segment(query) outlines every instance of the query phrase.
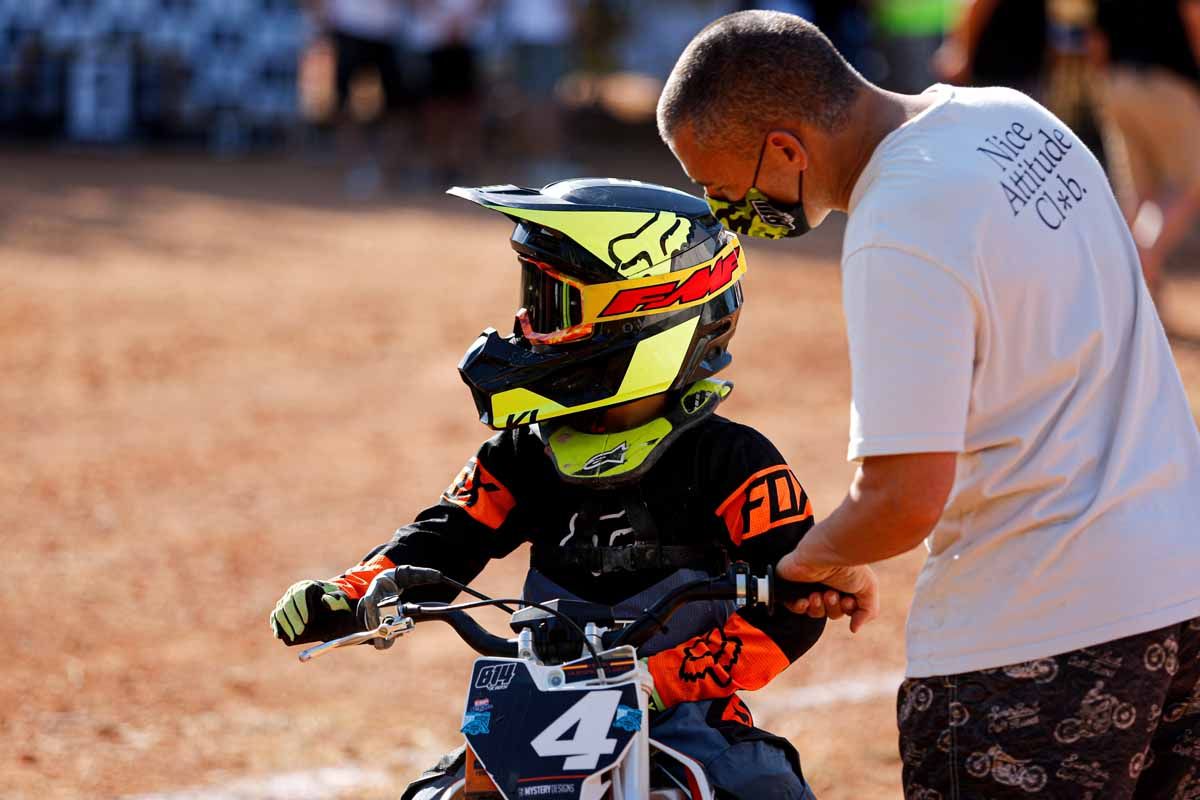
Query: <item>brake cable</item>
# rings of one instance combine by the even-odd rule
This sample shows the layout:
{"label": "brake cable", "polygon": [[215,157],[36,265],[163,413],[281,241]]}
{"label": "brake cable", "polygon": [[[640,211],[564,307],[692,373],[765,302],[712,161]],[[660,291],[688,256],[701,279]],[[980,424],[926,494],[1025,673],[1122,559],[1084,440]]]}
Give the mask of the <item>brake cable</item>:
{"label": "brake cable", "polygon": [[501,600],[496,600],[458,581],[442,574],[442,582],[462,592],[464,592],[481,600],[490,602],[500,609],[511,615],[515,613],[514,609],[507,605]]}

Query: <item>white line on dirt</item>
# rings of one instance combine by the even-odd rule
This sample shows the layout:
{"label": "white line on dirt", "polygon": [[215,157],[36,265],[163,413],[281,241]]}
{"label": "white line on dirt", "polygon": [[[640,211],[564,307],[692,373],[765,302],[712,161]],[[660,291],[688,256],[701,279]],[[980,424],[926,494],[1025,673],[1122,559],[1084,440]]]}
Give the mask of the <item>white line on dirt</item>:
{"label": "white line on dirt", "polygon": [[347,764],[338,766],[260,776],[242,777],[226,783],[203,787],[130,796],[125,800],[327,800],[370,788],[383,788],[389,785],[390,777],[384,771]]}
{"label": "white line on dirt", "polygon": [[[348,764],[311,770],[238,778],[228,782],[205,787],[128,796],[124,800],[329,800],[361,790],[386,787],[392,779],[381,770]],[[843,703],[859,703],[893,695],[903,679],[903,674],[888,672],[791,689],[766,690],[756,693],[755,712],[760,722],[790,711],[825,707]]]}
{"label": "white line on dirt", "polygon": [[751,704],[757,722],[769,728],[771,721],[788,712],[843,704],[867,702],[884,697],[894,696],[903,679],[903,674],[898,671],[865,675],[859,677],[789,689],[773,690],[769,687],[754,694]]}

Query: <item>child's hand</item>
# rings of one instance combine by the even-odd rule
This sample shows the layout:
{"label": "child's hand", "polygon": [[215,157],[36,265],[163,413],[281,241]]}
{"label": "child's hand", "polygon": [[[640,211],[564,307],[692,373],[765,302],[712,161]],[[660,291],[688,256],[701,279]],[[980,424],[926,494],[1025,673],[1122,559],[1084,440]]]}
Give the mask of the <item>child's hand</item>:
{"label": "child's hand", "polygon": [[360,630],[349,598],[335,584],[310,580],[294,583],[284,594],[275,607],[270,618],[270,625],[275,636],[289,645],[326,641]]}

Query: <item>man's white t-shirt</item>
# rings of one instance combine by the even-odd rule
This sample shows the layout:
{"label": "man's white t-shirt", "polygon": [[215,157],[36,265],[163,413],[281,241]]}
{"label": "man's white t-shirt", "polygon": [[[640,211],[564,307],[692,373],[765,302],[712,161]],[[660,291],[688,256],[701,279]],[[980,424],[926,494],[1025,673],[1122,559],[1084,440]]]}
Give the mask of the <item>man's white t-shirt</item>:
{"label": "man's white t-shirt", "polygon": [[1143,281],[1136,250],[1100,165],[1079,139],[1051,113],[1015,90],[934,87],[934,106],[883,139],[852,191],[843,255],[844,293],[852,367],[851,458],[921,452],[957,452],[957,477],[945,514],[927,541],[929,555],[917,585],[907,631],[908,676],[923,677],[992,668],[1070,651],[1200,616],[1200,436],[1163,330]]}

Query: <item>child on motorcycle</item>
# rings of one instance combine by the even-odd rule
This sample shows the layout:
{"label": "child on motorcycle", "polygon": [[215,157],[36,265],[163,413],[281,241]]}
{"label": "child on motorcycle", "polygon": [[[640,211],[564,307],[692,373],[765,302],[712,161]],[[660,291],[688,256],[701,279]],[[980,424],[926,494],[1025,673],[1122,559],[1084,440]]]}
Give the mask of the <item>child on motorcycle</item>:
{"label": "child on motorcycle", "polygon": [[[671,589],[705,575],[722,574],[730,560],[748,561],[755,573],[767,572],[814,524],[810,500],[781,455],[763,434],[714,413],[733,386],[710,377],[731,363],[727,349],[740,313],[745,262],[737,237],[718,224],[703,201],[678,191],[631,181],[580,178],[533,190],[508,186],[450,190],[454,194],[509,216],[517,224],[512,240],[522,272],[522,302],[511,337],[487,329],[458,365],[484,423],[499,431],[469,461],[439,500],[339,577],[299,582],[287,590],[270,618],[275,635],[289,645],[325,641],[362,628],[353,608],[378,574],[401,564],[433,567],[465,585],[492,559],[504,557],[526,541],[532,545],[524,595],[530,602],[573,597],[614,607],[617,618],[632,618]],[[758,608],[739,611],[714,602],[689,605],[640,650],[654,681],[650,735],[703,763],[720,796],[738,798],[812,798],[794,749],[786,740],[756,728],[737,692],[762,688],[813,645],[823,630],[824,620]],[[426,798],[461,777],[463,758],[448,758],[410,787],[403,797]],[[445,588],[425,587],[405,591],[406,601],[452,600]]]}

